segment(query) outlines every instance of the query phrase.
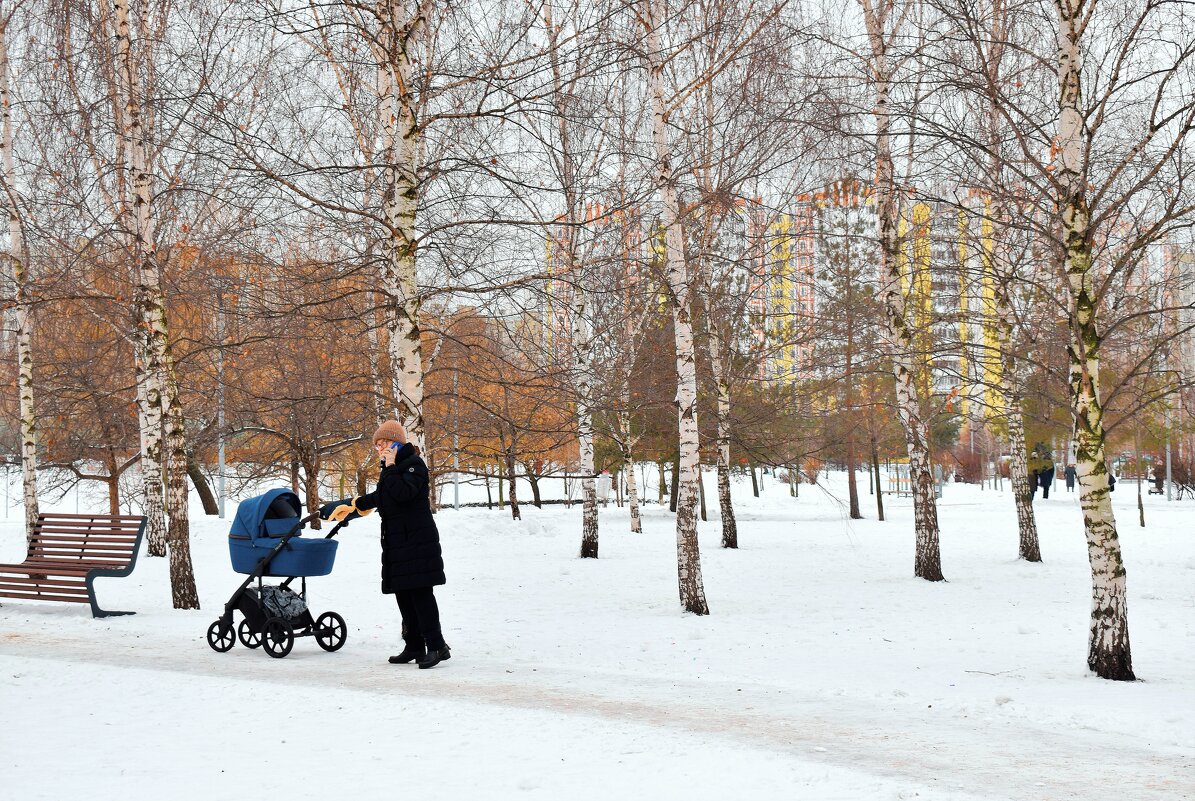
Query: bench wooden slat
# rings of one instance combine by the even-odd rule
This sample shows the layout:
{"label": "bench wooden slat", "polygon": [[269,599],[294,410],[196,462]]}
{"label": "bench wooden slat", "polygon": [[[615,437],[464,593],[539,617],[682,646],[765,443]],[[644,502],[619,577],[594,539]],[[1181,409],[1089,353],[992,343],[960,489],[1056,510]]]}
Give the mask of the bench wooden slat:
{"label": "bench wooden slat", "polygon": [[35,532],[42,531],[52,532],[57,531],[63,533],[82,533],[108,531],[119,532],[136,532],[139,527],[106,524],[102,525],[93,525],[81,524],[76,526],[65,523],[54,523],[52,524],[39,524],[35,526]]}
{"label": "bench wooden slat", "polygon": [[46,567],[53,568],[58,567],[79,570],[95,565],[106,568],[110,564],[129,564],[129,559],[122,556],[111,556],[107,554],[89,554],[85,557],[68,554],[44,554],[28,558],[24,561],[9,566],[21,568],[32,567],[42,568]]}
{"label": "bench wooden slat", "polygon": [[130,555],[134,550],[135,543],[97,543],[93,545],[81,542],[49,542],[47,543],[34,543],[26,558],[35,558],[44,550],[69,550],[77,553],[95,550],[103,551],[118,550]]}
{"label": "bench wooden slat", "polygon": [[66,512],[47,512],[37,515],[39,520],[96,520],[100,522],[108,522],[114,520],[134,520],[140,523],[143,519],[141,515],[137,514],[70,514]]}
{"label": "bench wooden slat", "polygon": [[136,541],[123,541],[106,538],[94,541],[75,539],[64,539],[36,540],[31,543],[29,552],[34,553],[43,549],[65,549],[82,550],[93,549],[105,550],[120,549],[127,552],[132,550]]}
{"label": "bench wooden slat", "polygon": [[5,579],[0,581],[0,591],[6,594],[10,592],[36,592],[75,595],[87,595],[86,585],[81,581],[74,584],[54,584],[29,580],[11,580]]}
{"label": "bench wooden slat", "polygon": [[90,599],[88,594],[85,589],[78,595],[65,595],[57,593],[52,594],[48,593],[22,592],[3,590],[3,597],[33,600],[40,600],[64,602],[84,603],[88,603]]}
{"label": "bench wooden slat", "polygon": [[36,555],[51,551],[73,551],[79,554],[83,552],[106,551],[127,555],[133,553],[133,543],[55,543],[33,543],[31,554]]}
{"label": "bench wooden slat", "polygon": [[18,572],[26,574],[80,575],[84,576],[94,570],[103,570],[118,569],[125,566],[121,563],[89,562],[78,561],[70,563],[43,561],[28,561],[6,569],[10,572]]}
{"label": "bench wooden slat", "polygon": [[28,557],[25,561],[40,562],[38,561],[69,563],[76,565],[92,561],[105,562],[117,561],[125,564],[129,563],[132,554],[131,550],[122,552],[88,550],[88,551],[57,549],[43,550]]}
{"label": "bench wooden slat", "polygon": [[107,568],[87,565],[77,568],[66,568],[50,565],[29,564],[17,570],[7,569],[0,569],[0,573],[19,573],[23,575],[70,576],[84,577],[94,570]]}
{"label": "bench wooden slat", "polygon": [[31,550],[35,551],[48,548],[87,549],[93,548],[103,550],[120,549],[126,551],[130,551],[134,545],[134,541],[123,541],[110,538],[98,538],[94,540],[73,538],[69,539],[38,539],[33,542]]}
{"label": "bench wooden slat", "polygon": [[52,526],[39,524],[33,527],[33,533],[44,532],[67,534],[83,534],[94,532],[110,531],[116,533],[137,533],[138,526],[89,526],[85,524],[74,526],[57,522]]}
{"label": "bench wooden slat", "polygon": [[124,561],[80,560],[63,561],[59,560],[32,560],[21,564],[20,570],[15,572],[44,574],[45,573],[55,573],[71,575],[76,574],[85,574],[93,570],[108,570],[124,568],[128,563]]}
{"label": "bench wooden slat", "polygon": [[87,561],[92,559],[105,560],[117,560],[128,564],[134,554],[133,549],[121,551],[112,551],[108,549],[90,549],[82,550],[75,548],[66,549],[62,548],[53,548],[45,550],[39,550],[29,555],[25,561],[51,561],[72,562]]}
{"label": "bench wooden slat", "polygon": [[20,564],[35,564],[46,563],[74,567],[87,564],[91,562],[107,564],[114,561],[124,564],[130,564],[135,553],[131,552],[127,554],[112,554],[104,552],[90,552],[83,554],[76,552],[65,553],[57,552],[35,553],[27,558]]}
{"label": "bench wooden slat", "polygon": [[81,576],[70,577],[62,576],[51,579],[47,577],[43,579],[34,579],[28,576],[6,575],[0,575],[0,587],[7,585],[29,585],[29,583],[45,587],[82,587],[85,583]]}
{"label": "bench wooden slat", "polygon": [[107,557],[117,556],[127,562],[133,554],[133,545],[98,545],[91,548],[81,548],[77,542],[67,545],[51,545],[47,548],[41,548],[33,549],[24,561],[35,560],[41,560],[41,558],[53,558],[59,554],[67,558],[77,558],[81,555],[97,555]]}

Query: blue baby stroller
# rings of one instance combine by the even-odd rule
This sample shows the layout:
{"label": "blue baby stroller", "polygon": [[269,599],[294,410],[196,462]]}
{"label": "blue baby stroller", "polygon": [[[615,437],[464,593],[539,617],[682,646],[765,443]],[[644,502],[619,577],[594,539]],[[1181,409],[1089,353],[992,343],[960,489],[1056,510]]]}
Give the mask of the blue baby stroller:
{"label": "blue baby stroller", "polygon": [[[342,647],[347,637],[347,629],[343,618],[335,612],[325,612],[314,620],[307,606],[306,577],[328,575],[333,568],[337,546],[334,536],[345,522],[338,523],[324,539],[302,538],[302,527],[319,516],[318,512],[300,519],[301,502],[296,494],[288,490],[277,489],[241,502],[229,533],[229,549],[233,570],[248,576],[225,605],[224,614],[210,625],[206,639],[213,650],[223,653],[231,649],[238,638],[243,645],[252,649],[261,646],[270,657],[283,658],[291,652],[296,637],[314,636],[320,647],[332,653]],[[286,581],[278,585],[264,583],[264,577],[285,577]],[[233,635],[233,618],[238,610],[243,618]],[[296,577],[302,580],[298,594],[289,587]]]}

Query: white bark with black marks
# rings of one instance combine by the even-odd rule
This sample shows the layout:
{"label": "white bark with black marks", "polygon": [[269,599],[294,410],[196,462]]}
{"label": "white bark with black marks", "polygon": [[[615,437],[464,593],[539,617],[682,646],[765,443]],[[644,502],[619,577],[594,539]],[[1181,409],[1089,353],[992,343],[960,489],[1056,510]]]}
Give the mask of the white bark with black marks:
{"label": "white bark with black marks", "polygon": [[913,499],[916,548],[914,575],[930,581],[944,580],[941,565],[935,483],[930,459],[928,423],[923,416],[916,385],[914,332],[907,311],[901,283],[900,254],[903,245],[898,230],[898,201],[892,152],[889,92],[891,77],[888,49],[893,34],[885,28],[890,24],[895,5],[893,0],[861,0],[871,51],[871,77],[875,94],[873,113],[876,122],[877,212],[881,262],[881,291],[896,387],[897,412],[903,426],[910,465],[910,480]]}
{"label": "white bark with black marks", "polygon": [[131,39],[128,0],[114,0],[118,84],[124,104],[124,128],[120,131],[131,172],[131,202],[129,250],[136,266],[136,300],[138,312],[138,397],[144,403],[143,468],[150,464],[145,477],[148,514],[150,501],[160,492],[164,431],[169,440],[169,491],[166,496],[169,525],[166,536],[169,554],[172,597],[175,608],[196,609],[199,605],[190,553],[185,444],[182,411],[173,366],[154,222],[151,212],[152,188],[142,118],[139,77]]}
{"label": "white bark with black marks", "polygon": [[723,358],[722,348],[723,343],[716,323],[707,315],[707,326],[710,344],[711,367],[716,381],[717,451],[717,481],[722,529],[722,547],[734,549],[738,547],[737,527],[731,494],[730,475],[730,439],[731,395],[729,378],[726,371],[729,367],[728,360]]}
{"label": "white bark with black marks", "polygon": [[632,533],[642,533],[638,482],[634,469],[633,449],[639,438],[631,433],[630,415],[627,411],[631,401],[629,386],[624,384],[622,396],[622,407],[616,415],[617,427],[617,443],[620,449],[625,474],[630,521],[630,529]]}
{"label": "white bark with black marks", "polygon": [[678,448],[677,543],[678,585],[681,604],[686,611],[701,615],[710,614],[703,586],[696,522],[699,457],[699,434],[696,415],[697,381],[694,342],[691,318],[691,281],[686,272],[681,218],[667,125],[668,109],[664,93],[664,60],[658,30],[665,16],[661,0],[647,0],[642,7],[646,38],[645,65],[647,69],[656,165],[652,175],[663,209],[665,232],[664,255],[668,302],[674,327],[677,379]]}
{"label": "white bark with black marks", "polygon": [[1064,247],[1062,267],[1068,283],[1071,338],[1068,348],[1070,392],[1076,454],[1076,470],[1092,578],[1092,599],[1087,666],[1103,679],[1134,680],[1127,617],[1127,578],[1110,497],[1105,447],[1105,434],[1099,384],[1101,338],[1098,325],[1098,301],[1094,288],[1091,221],[1083,169],[1087,135],[1082,108],[1083,35],[1091,10],[1086,0],[1055,0],[1058,17],[1057,67],[1060,111],[1057,147],[1058,205]]}
{"label": "white bark with black marks", "polygon": [[375,11],[380,25],[374,46],[378,75],[378,110],[383,138],[380,155],[383,186],[382,208],[384,229],[382,239],[381,282],[386,301],[393,397],[396,403],[395,416],[404,425],[410,442],[424,449],[423,399],[424,395],[424,371],[419,317],[421,305],[416,276],[416,220],[419,198],[417,170],[421,132],[416,116],[415,100],[412,90],[412,51],[416,37],[426,22],[422,3],[415,3],[412,11],[400,0],[378,0]]}
{"label": "white bark with black marks", "polygon": [[17,333],[16,352],[18,365],[17,384],[19,400],[22,481],[27,540],[31,543],[39,511],[37,492],[37,450],[38,436],[33,377],[32,320],[28,292],[27,256],[15,179],[7,34],[8,20],[0,20],[0,109],[3,115],[2,146],[2,163],[5,181],[3,201],[7,209],[9,238],[7,259],[9,266],[8,279],[12,282]]}

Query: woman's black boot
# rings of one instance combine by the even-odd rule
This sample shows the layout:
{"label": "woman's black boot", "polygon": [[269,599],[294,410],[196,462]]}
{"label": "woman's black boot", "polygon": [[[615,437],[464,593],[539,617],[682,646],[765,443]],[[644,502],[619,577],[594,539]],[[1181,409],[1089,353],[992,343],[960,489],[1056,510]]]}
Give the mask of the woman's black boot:
{"label": "woman's black boot", "polygon": [[418,665],[420,669],[425,669],[433,667],[441,662],[451,658],[449,646],[445,645],[438,649],[430,650],[419,660]]}
{"label": "woman's black boot", "polygon": [[389,657],[389,664],[405,664],[414,661],[422,661],[425,657],[427,653],[425,644],[422,642],[415,643],[409,642],[404,642],[405,648],[400,654]]}

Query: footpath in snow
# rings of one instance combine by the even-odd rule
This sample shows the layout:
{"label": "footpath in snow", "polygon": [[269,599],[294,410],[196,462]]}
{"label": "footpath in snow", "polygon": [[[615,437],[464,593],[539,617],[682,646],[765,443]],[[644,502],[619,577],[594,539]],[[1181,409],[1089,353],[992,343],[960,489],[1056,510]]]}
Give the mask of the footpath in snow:
{"label": "footpath in snow", "polygon": [[[1045,563],[1018,562],[1015,515],[1008,494],[949,484],[940,505],[945,584],[914,580],[911,511],[908,499],[885,498],[889,521],[880,524],[863,496],[866,521],[848,521],[841,502],[846,479],[839,475],[793,500],[784,486],[768,482],[760,499],[737,483],[741,548],[722,550],[716,517],[700,525],[710,617],[682,615],[676,597],[674,521],[665,509],[646,506],[644,534],[629,534],[626,509],[602,509],[600,560],[579,560],[580,508],[524,506],[521,523],[494,509],[444,510],[438,515],[450,583],[438,593],[453,660],[429,672],[385,663],[399,647],[398,609],[379,592],[377,519],[360,520],[345,529],[333,575],[308,582],[312,611],[338,610],[349,623],[348,645],[329,655],[305,637],[283,661],[239,646],[222,655],[208,649],[203,635],[240,579],[229,567],[225,522],[195,514],[193,552],[202,611],[171,610],[165,560],[142,558],[131,578],[97,582],[104,607],[139,611],[135,616],[92,620],[86,607],[13,601],[0,606],[0,763],[5,799],[234,799],[274,793],[296,798],[351,797],[533,798],[988,799],[1195,799],[1195,503],[1147,499],[1147,529],[1136,527],[1135,486],[1123,481],[1114,497],[1125,555],[1136,684],[1104,682],[1084,670],[1090,580],[1077,501],[1064,492],[1036,504]],[[24,537],[16,514],[0,530],[0,561],[20,561]]]}

